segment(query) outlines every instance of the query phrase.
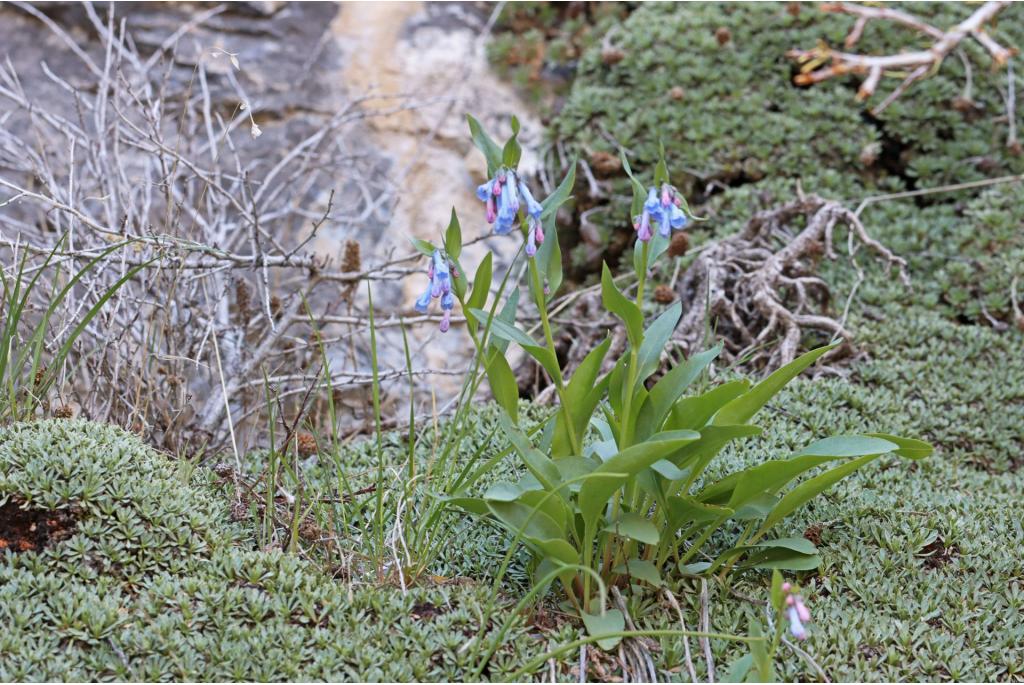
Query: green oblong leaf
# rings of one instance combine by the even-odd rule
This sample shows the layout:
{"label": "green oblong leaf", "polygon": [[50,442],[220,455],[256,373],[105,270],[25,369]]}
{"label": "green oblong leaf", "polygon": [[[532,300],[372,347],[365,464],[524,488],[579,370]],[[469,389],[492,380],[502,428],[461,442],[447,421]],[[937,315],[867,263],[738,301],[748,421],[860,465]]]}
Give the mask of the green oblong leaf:
{"label": "green oblong leaf", "polygon": [[489,178],[493,177],[502,164],[502,150],[497,144],[486,132],[478,121],[468,113],[466,116],[474,144],[484,155],[488,169],[487,174]]}
{"label": "green oblong leaf", "polygon": [[678,399],[672,406],[664,425],[664,429],[686,429],[699,430],[703,429],[718,410],[727,403],[750,389],[750,383],[745,380],[736,380],[724,383],[700,395]]}
{"label": "green oblong leaf", "polygon": [[717,425],[742,424],[751,418],[785,385],[825,354],[841,343],[837,342],[808,352],[776,371],[742,395],[726,404],[713,419],[713,423]]}
{"label": "green oblong leaf", "polygon": [[[559,377],[561,372],[555,355],[546,347],[540,345],[524,331],[513,324],[505,321],[501,318],[496,317],[491,320],[491,333],[496,337],[509,342],[514,342],[518,344],[529,354],[537,360],[552,378]],[[487,321],[488,313],[479,309],[471,309],[472,314],[480,321]]]}
{"label": "green oblong leaf", "polygon": [[519,419],[518,414],[518,406],[519,392],[515,376],[505,356],[497,350],[489,350],[489,352],[485,370],[493,397],[498,404],[504,411],[512,422],[517,424]]}
{"label": "green oblong leaf", "polygon": [[767,516],[754,538],[758,538],[793,511],[843,478],[879,457],[881,455],[867,455],[833,468],[796,486],[781,499]]}
{"label": "green oblong leaf", "polygon": [[543,540],[561,539],[563,530],[560,525],[543,511],[517,501],[510,502],[491,500],[487,500],[487,506],[492,515],[515,534],[521,534],[525,537]]}
{"label": "green oblong leaf", "polygon": [[610,523],[603,529],[607,532],[647,544],[653,545],[659,542],[660,536],[657,528],[649,519],[635,512],[626,512],[617,520]]}
{"label": "green oblong leaf", "polygon": [[457,260],[461,254],[462,242],[461,227],[454,207],[452,207],[450,222],[446,230],[445,237],[445,250],[452,260]]}
{"label": "green oblong leaf", "polygon": [[615,284],[607,264],[603,264],[601,280],[602,298],[605,308],[619,317],[625,324],[630,343],[635,347],[639,347],[643,338],[643,316],[636,304],[626,298],[619,290]]}
{"label": "green oblong leaf", "polygon": [[631,578],[646,582],[655,587],[661,587],[665,585],[660,573],[656,566],[650,561],[638,559],[631,559],[627,562],[619,565],[613,569],[613,573],[629,576]]}
{"label": "green oblong leaf", "polygon": [[477,269],[473,279],[472,290],[468,299],[464,303],[463,311],[469,325],[476,328],[479,322],[471,310],[482,310],[487,301],[493,277],[492,252],[487,252]]}
{"label": "green oblong leaf", "polygon": [[[659,429],[674,405],[690,385],[721,352],[722,346],[720,344],[709,350],[693,355],[683,363],[676,366],[657,382],[647,396],[639,412],[636,431],[639,438],[644,438]],[[701,426],[678,426],[678,428],[696,429]]]}
{"label": "green oblong leaf", "polygon": [[560,206],[572,198],[571,194],[575,183],[575,176],[578,160],[574,157],[565,177],[556,189],[547,197],[540,202],[543,209],[542,218],[553,217]]}
{"label": "green oblong leaf", "polygon": [[657,370],[660,360],[660,356],[677,325],[682,313],[682,302],[676,301],[654,320],[644,333],[642,342],[638,351],[638,359],[640,367],[637,380],[641,383]]}
{"label": "green oblong leaf", "polygon": [[[582,612],[581,617],[588,633],[592,637],[597,638],[605,634],[623,632],[625,624],[624,615],[618,609],[609,609],[602,615]],[[598,639],[596,644],[605,650],[611,650],[622,640],[617,636],[604,639]]]}
{"label": "green oblong leaf", "polygon": [[925,458],[929,456],[934,452],[934,448],[931,444],[917,439],[907,438],[881,433],[866,433],[867,436],[878,438],[894,443],[898,446],[896,453],[902,457],[915,460]]}
{"label": "green oblong leaf", "polygon": [[435,246],[428,241],[413,237],[408,238],[413,246],[422,254],[426,256],[431,257],[436,250]]}

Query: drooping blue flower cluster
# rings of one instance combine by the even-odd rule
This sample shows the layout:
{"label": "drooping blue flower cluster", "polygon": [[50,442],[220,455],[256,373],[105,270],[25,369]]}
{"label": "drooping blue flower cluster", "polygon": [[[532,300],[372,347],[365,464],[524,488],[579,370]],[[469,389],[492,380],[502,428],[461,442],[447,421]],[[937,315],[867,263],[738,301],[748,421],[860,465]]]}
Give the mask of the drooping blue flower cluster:
{"label": "drooping blue flower cluster", "polygon": [[811,620],[811,616],[809,611],[803,601],[801,595],[797,593],[790,583],[787,582],[782,584],[781,588],[785,594],[785,612],[789,625],[791,634],[798,639],[802,640],[807,638],[807,632],[804,624]]}
{"label": "drooping blue flower cluster", "polygon": [[664,237],[669,237],[671,230],[684,228],[688,222],[687,216],[681,208],[683,202],[676,189],[668,184],[663,184],[659,195],[658,188],[650,188],[640,216],[634,218],[634,227],[640,240],[646,242],[653,236],[651,221],[657,222],[659,234]]}
{"label": "drooping blue flower cluster", "polygon": [[531,257],[536,254],[537,246],[543,242],[544,235],[540,220],[543,209],[542,205],[536,201],[525,182],[517,177],[513,170],[503,168],[498,170],[494,177],[477,188],[477,197],[486,203],[486,219],[488,224],[493,224],[495,233],[501,235],[509,233],[515,225],[521,205],[525,204],[528,228],[526,254]]}
{"label": "drooping blue flower cluster", "polygon": [[440,298],[443,315],[439,328],[441,332],[448,332],[450,325],[451,312],[454,307],[454,298],[451,291],[452,268],[447,257],[441,250],[437,249],[433,253],[428,270],[429,283],[425,291],[415,304],[415,309],[421,313],[427,313],[432,298]]}

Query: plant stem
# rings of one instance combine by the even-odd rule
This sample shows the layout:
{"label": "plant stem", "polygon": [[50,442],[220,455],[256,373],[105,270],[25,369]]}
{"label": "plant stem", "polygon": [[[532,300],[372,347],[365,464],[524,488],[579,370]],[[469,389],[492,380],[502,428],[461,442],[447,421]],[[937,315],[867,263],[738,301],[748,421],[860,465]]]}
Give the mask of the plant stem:
{"label": "plant stem", "polygon": [[642,261],[643,267],[641,271],[638,275],[638,282],[636,299],[635,301],[638,307],[642,309],[643,298],[647,276],[650,247],[650,241],[644,241],[642,251]]}
{"label": "plant stem", "polygon": [[542,283],[535,259],[531,258],[529,262],[529,267],[533,288],[547,347],[551,352],[559,373],[552,379],[555,384],[560,403],[563,413],[570,444],[575,455],[582,455],[582,446],[576,433],[574,425],[564,393],[565,388],[550,325]]}

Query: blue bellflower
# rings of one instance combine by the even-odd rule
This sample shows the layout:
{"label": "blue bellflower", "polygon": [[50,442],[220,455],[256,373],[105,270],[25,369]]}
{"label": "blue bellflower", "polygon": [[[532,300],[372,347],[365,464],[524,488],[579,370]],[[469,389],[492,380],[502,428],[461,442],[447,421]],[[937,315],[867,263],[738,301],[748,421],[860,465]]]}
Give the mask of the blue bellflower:
{"label": "blue bellflower", "polygon": [[537,246],[543,243],[544,239],[544,234],[542,225],[539,219],[530,214],[527,219],[528,225],[527,241],[525,251],[528,257],[534,257],[537,251]]}
{"label": "blue bellflower", "polygon": [[544,234],[541,222],[543,207],[533,196],[528,186],[522,179],[518,179],[514,171],[502,167],[494,177],[478,187],[476,193],[478,198],[486,203],[486,219],[488,224],[492,224],[496,234],[503,235],[511,232],[517,220],[520,208],[524,205],[527,215],[527,239],[525,251],[529,257],[535,256],[538,246],[544,241]]}
{"label": "blue bellflower", "polygon": [[649,188],[647,199],[644,202],[642,214],[634,219],[634,227],[640,240],[646,242],[652,237],[651,220],[657,223],[660,236],[668,238],[672,229],[681,229],[687,225],[688,219],[681,207],[682,202],[675,189],[667,184],[662,184],[660,195],[657,188]]}
{"label": "blue bellflower", "polygon": [[428,311],[431,298],[440,298],[443,316],[440,326],[441,332],[445,332],[449,329],[451,312],[454,307],[454,298],[451,292],[451,269],[447,257],[438,249],[433,252],[428,270],[429,281],[426,289],[415,304],[415,309],[425,315]]}
{"label": "blue bellflower", "polygon": [[527,212],[530,216],[539,221],[543,212],[543,208],[541,204],[535,200],[527,185],[524,181],[520,180],[518,184],[519,192],[526,204]]}
{"label": "blue bellflower", "polygon": [[782,589],[785,594],[785,613],[788,620],[791,634],[798,639],[802,640],[807,638],[807,632],[804,624],[811,621],[811,616],[809,611],[804,603],[801,595],[796,593],[791,584],[787,582],[782,584]]}

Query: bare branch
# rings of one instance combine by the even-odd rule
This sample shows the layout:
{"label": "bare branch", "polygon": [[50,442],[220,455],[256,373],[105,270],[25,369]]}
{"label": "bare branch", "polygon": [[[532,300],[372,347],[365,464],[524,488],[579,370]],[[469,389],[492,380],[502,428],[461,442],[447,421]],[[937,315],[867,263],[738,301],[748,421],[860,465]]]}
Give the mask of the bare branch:
{"label": "bare branch", "polygon": [[[971,16],[947,31],[942,31],[912,15],[889,7],[870,7],[843,2],[822,4],[822,11],[849,14],[857,17],[857,21],[845,40],[848,50],[858,42],[869,20],[891,21],[921,32],[935,39],[934,44],[928,49],[881,56],[865,55],[836,51],[823,44],[811,50],[791,50],[786,55],[802,65],[801,72],[793,78],[796,85],[807,86],[848,74],[868,74],[858,92],[857,99],[868,99],[874,94],[884,71],[910,71],[901,84],[880,104],[871,111],[876,114],[880,113],[901,95],[909,86],[929,73],[937,70],[948,55],[968,36],[972,36],[988,51],[997,65],[1002,66],[1018,51],[1014,48],[1003,48],[982,28],[1011,3],[1004,0],[990,0],[977,9]],[[820,66],[829,61],[829,66]]]}

